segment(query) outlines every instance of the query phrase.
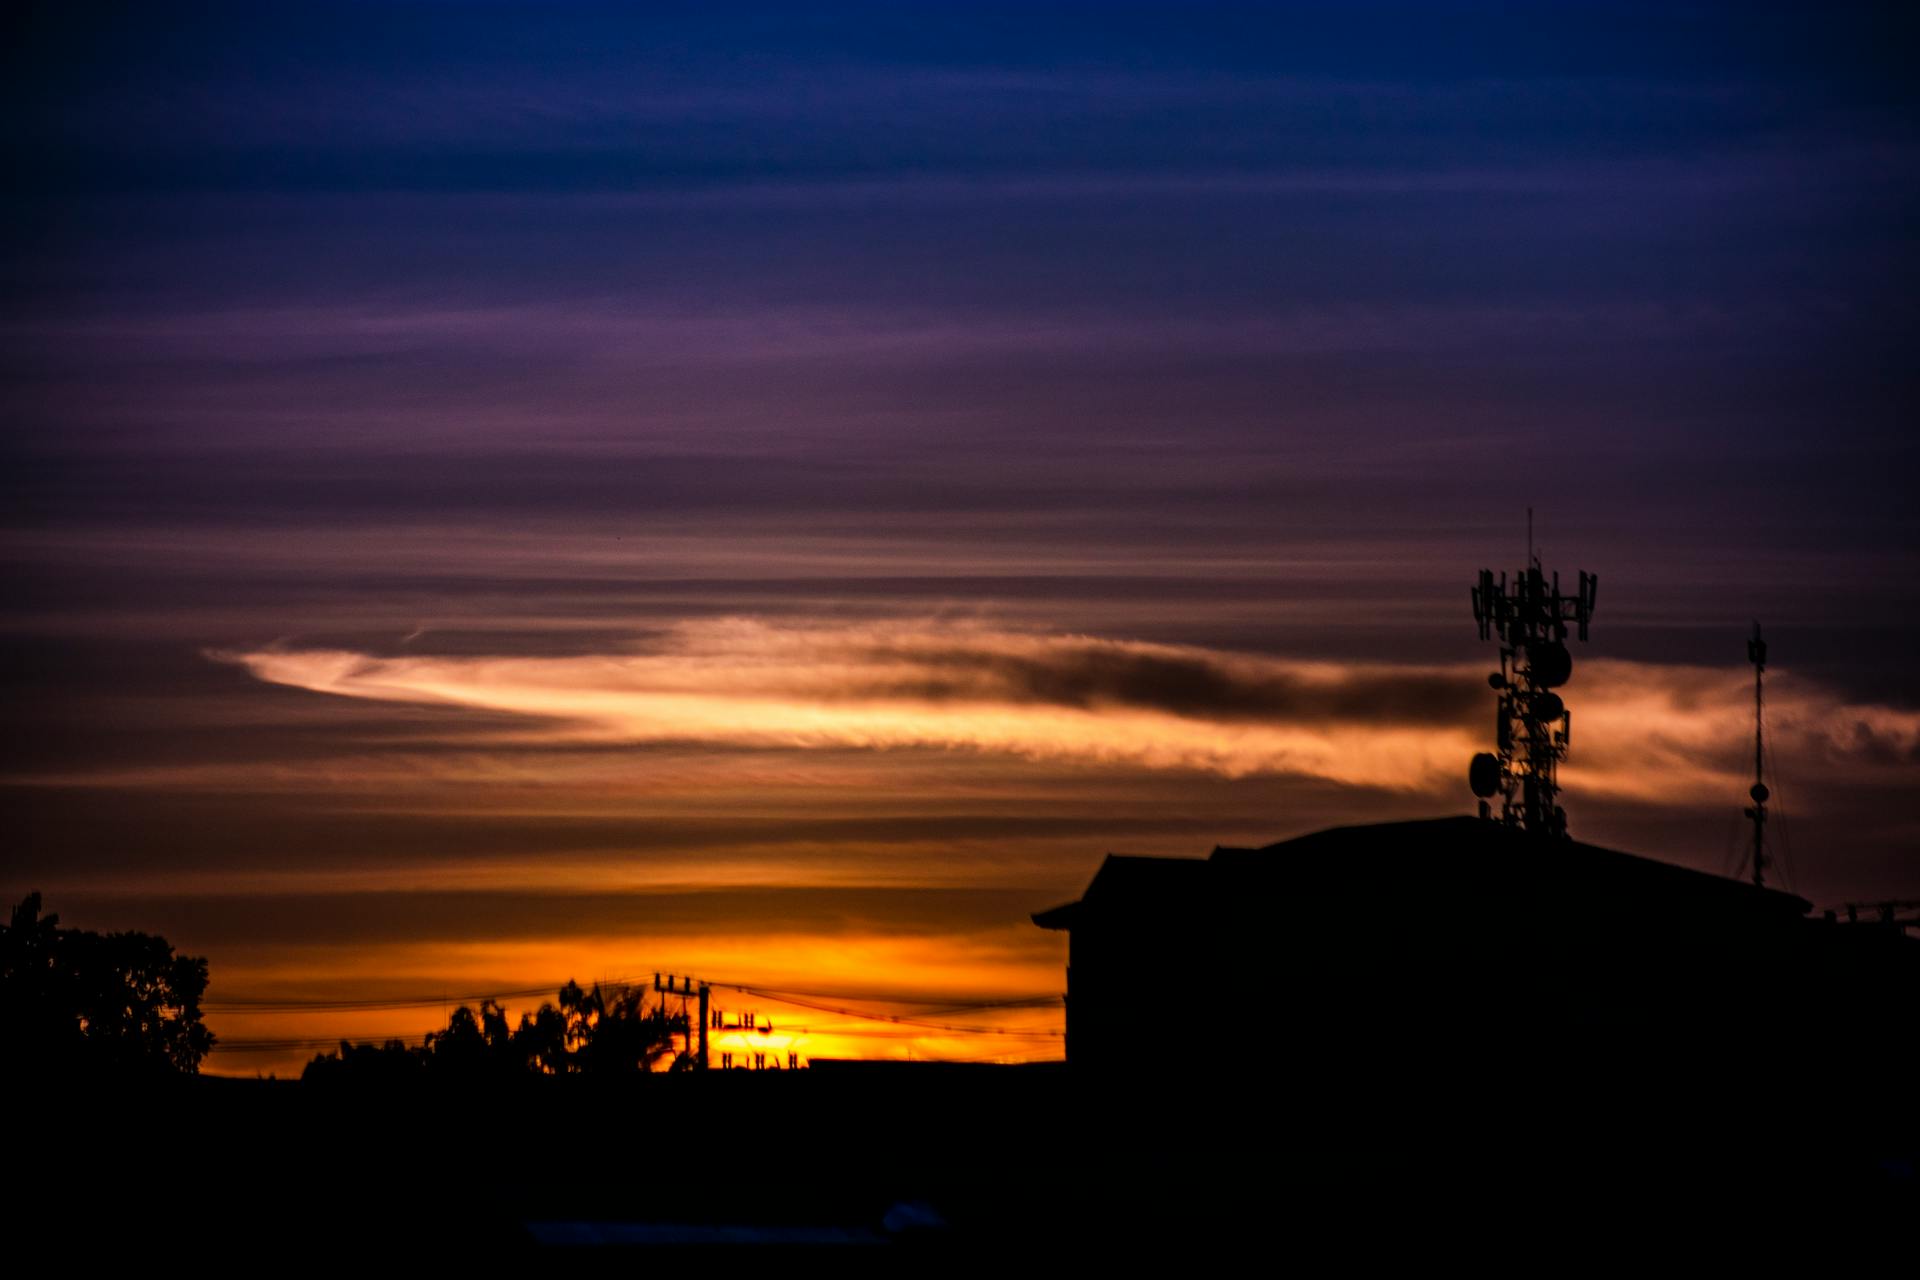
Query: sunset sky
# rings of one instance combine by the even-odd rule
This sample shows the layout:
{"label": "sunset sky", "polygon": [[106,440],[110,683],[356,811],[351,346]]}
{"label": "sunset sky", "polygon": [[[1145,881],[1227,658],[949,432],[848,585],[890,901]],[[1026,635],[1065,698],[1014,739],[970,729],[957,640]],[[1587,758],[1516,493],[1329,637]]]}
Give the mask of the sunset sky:
{"label": "sunset sky", "polygon": [[1771,640],[1770,718],[1787,885],[1815,903],[1920,895],[1920,507],[1915,504],[1920,191],[1913,20],[1895,7],[1844,4],[548,6],[420,2],[313,6],[50,6],[6,18],[0,385],[5,578],[0,886],[85,927],[153,930],[210,961],[214,1072],[297,1071],[313,1039],[426,1032],[445,1012],[415,1001],[671,971],[836,998],[813,1002],[1015,1035],[901,1026],[726,993],[804,1055],[1056,1058],[1058,1007],[940,1013],[946,1006],[1059,993],[1065,946],[1027,914],[1075,897],[1108,851],[1197,855],[1343,823],[1471,812],[1465,765],[1492,738],[1494,646],[1477,641],[1467,594],[1479,568],[1518,569],[1531,505],[1545,565],[1602,578],[1592,641],[1576,648],[1565,803],[1576,837],[1715,871],[1733,870],[1752,758],[1750,620]]}

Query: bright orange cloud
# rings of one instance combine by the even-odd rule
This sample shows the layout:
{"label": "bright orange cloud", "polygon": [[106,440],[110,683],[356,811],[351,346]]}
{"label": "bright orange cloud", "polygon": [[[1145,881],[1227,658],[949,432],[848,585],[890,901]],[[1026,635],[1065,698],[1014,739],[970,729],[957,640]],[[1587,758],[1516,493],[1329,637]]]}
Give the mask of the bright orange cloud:
{"label": "bright orange cloud", "polygon": [[[1493,714],[1481,667],[1311,663],[1177,646],[954,625],[783,626],[733,619],[681,625],[648,650],[564,657],[377,656],[349,651],[281,648],[226,655],[264,681],[340,696],[393,702],[447,704],[529,717],[521,744],[685,743],[799,749],[949,748],[1050,761],[1209,771],[1231,777],[1273,772],[1406,792],[1454,793],[1470,753],[1483,748]],[[1710,791],[1733,795],[1751,728],[1750,687],[1736,670],[1585,661],[1569,694],[1576,734],[1566,781],[1592,793],[1673,803]],[[1855,703],[1781,675],[1772,706],[1773,731],[1794,755],[1817,769],[1894,770],[1920,754],[1920,713]]]}

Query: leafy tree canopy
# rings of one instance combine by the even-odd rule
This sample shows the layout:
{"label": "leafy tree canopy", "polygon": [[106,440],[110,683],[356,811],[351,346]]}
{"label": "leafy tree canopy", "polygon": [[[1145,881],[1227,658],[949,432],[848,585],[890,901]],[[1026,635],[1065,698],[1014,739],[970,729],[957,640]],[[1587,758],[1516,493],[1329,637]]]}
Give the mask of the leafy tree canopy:
{"label": "leafy tree canopy", "polygon": [[0,1024],[16,1045],[7,1055],[9,1069],[27,1074],[66,1075],[77,1073],[152,1074],[195,1073],[215,1039],[202,1022],[200,1004],[209,978],[206,959],[176,955],[164,937],[135,932],[105,934],[58,927],[58,915],[41,915],[41,895],[32,893],[12,910],[10,923],[0,928]]}
{"label": "leafy tree canopy", "polygon": [[557,1001],[521,1015],[517,1026],[510,1026],[505,1011],[494,1001],[483,1002],[477,1011],[465,1005],[453,1012],[446,1030],[428,1033],[417,1047],[394,1038],[379,1046],[342,1042],[338,1051],[316,1056],[302,1073],[305,1080],[363,1082],[426,1078],[466,1081],[560,1074],[629,1075],[692,1065],[684,1054],[675,1054],[675,1039],[687,1032],[687,1019],[659,1005],[647,1006],[644,989],[620,987],[605,991],[597,984],[589,991],[571,981],[557,993]]}

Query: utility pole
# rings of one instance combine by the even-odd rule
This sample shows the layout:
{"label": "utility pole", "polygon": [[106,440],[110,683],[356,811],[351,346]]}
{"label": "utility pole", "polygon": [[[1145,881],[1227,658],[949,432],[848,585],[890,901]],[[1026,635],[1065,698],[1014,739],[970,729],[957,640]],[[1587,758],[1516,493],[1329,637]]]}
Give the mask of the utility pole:
{"label": "utility pole", "polygon": [[709,1040],[708,1036],[710,999],[710,986],[702,980],[698,988],[699,1031],[698,1042],[698,1054],[695,1060],[695,1069],[703,1072],[707,1070],[709,1065]]}
{"label": "utility pole", "polygon": [[[710,998],[710,988],[707,982],[701,980],[696,991],[694,978],[684,975],[677,984],[675,975],[668,974],[663,984],[660,973],[654,973],[654,989],[656,993],[680,996],[681,1002],[685,1051],[691,1060],[695,1070],[706,1071],[709,1065],[709,1050],[708,1029]],[[697,996],[699,1014],[698,1053],[695,1057],[693,1031],[686,1003],[687,998]]]}
{"label": "utility pole", "polygon": [[1749,660],[1755,670],[1755,780],[1749,792],[1753,805],[1743,811],[1752,824],[1751,850],[1752,882],[1757,887],[1764,887],[1766,860],[1764,835],[1767,818],[1766,802],[1771,795],[1763,780],[1764,754],[1764,698],[1763,677],[1767,655],[1767,647],[1762,637],[1760,625],[1755,620],[1747,648]]}

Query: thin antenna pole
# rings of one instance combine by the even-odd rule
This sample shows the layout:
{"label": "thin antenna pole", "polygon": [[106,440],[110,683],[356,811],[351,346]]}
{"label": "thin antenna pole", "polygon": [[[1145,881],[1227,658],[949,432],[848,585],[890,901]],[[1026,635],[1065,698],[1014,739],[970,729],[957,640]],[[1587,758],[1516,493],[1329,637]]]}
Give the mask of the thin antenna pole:
{"label": "thin antenna pole", "polygon": [[1755,670],[1755,780],[1749,794],[1754,804],[1744,811],[1752,824],[1752,881],[1756,887],[1764,887],[1766,863],[1764,833],[1767,818],[1766,803],[1771,794],[1764,783],[1764,687],[1763,681],[1767,652],[1760,626],[1756,620],[1748,647],[1749,660]]}

